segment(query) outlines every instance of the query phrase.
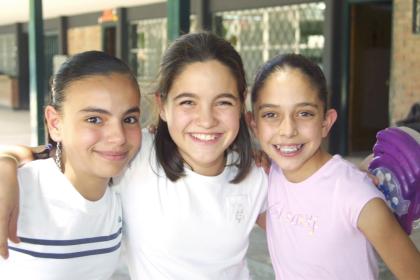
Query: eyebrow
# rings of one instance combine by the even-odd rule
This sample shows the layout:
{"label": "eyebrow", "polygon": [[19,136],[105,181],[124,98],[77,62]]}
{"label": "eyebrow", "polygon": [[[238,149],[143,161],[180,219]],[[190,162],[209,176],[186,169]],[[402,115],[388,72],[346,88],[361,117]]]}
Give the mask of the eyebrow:
{"label": "eyebrow", "polygon": [[[182,93],[178,95],[174,98],[174,100],[178,100],[179,99],[188,97],[192,98],[196,98],[198,96],[197,94],[189,93]],[[236,100],[238,99],[238,97],[231,93],[222,93],[218,95],[217,94],[216,98],[228,98]]]}
{"label": "eyebrow", "polygon": [[[110,115],[112,114],[108,111],[100,108],[94,107],[88,107],[79,111],[79,112],[84,113],[96,113],[108,115]],[[140,113],[140,110],[138,106],[128,109],[125,113],[125,114],[134,113]]]}
{"label": "eyebrow", "polygon": [[[319,107],[317,104],[308,102],[301,102],[303,103],[298,103],[294,106],[297,107],[304,107],[308,106],[312,107],[316,109],[320,108]],[[266,103],[268,104],[260,104],[262,105],[258,106],[258,110],[266,109],[266,108],[270,109],[277,108],[281,107],[281,106],[273,104]]]}

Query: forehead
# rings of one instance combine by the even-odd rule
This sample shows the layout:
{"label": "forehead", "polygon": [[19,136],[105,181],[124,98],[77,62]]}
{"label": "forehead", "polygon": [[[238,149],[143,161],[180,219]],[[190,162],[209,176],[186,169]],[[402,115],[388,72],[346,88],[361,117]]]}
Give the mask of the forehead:
{"label": "forehead", "polygon": [[238,96],[237,80],[228,67],[217,60],[209,60],[204,62],[196,62],[186,65],[183,69],[175,78],[171,88],[168,94],[191,93],[201,96],[206,96],[211,94],[230,93]]}
{"label": "forehead", "polygon": [[319,98],[317,90],[312,85],[308,77],[299,70],[292,68],[284,68],[274,71],[265,81],[258,94],[257,104],[265,103],[276,104],[282,106],[292,106],[299,103],[309,103],[319,104],[322,102]]}
{"label": "forehead", "polygon": [[117,104],[123,101],[135,102],[139,103],[140,95],[137,87],[133,83],[132,79],[128,75],[122,74],[115,73],[107,75],[95,75],[87,76],[77,80],[70,82],[64,90],[65,98],[64,106],[67,103],[80,103],[81,105],[85,104],[96,103],[98,104],[106,99],[109,104],[111,102]]}

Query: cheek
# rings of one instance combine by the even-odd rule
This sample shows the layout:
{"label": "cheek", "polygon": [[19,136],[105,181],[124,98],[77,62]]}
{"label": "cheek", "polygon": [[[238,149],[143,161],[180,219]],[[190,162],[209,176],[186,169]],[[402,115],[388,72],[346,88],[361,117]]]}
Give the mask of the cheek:
{"label": "cheek", "polygon": [[215,112],[215,117],[217,117],[221,123],[222,123],[235,130],[239,131],[240,123],[240,117],[241,117],[239,109],[235,110],[233,110],[219,111]]}
{"label": "cheek", "polygon": [[309,122],[307,123],[303,123],[299,125],[299,134],[304,136],[310,139],[316,140],[322,138],[322,127],[320,123]]}
{"label": "cheek", "polygon": [[262,142],[269,140],[276,132],[276,130],[271,125],[266,122],[259,120],[256,124],[257,133],[257,137],[261,143]]}
{"label": "cheek", "polygon": [[141,131],[140,127],[135,127],[137,128],[132,127],[134,128],[128,128],[126,131],[126,136],[127,142],[131,144],[134,148],[136,148],[140,147],[141,143]]}
{"label": "cheek", "polygon": [[168,108],[168,110],[166,110],[167,121],[169,129],[171,126],[181,127],[193,119],[193,113],[188,111],[189,110],[184,110],[180,108]]}
{"label": "cheek", "polygon": [[96,129],[89,128],[83,127],[79,127],[74,130],[78,133],[74,133],[72,138],[73,142],[73,143],[77,143],[76,147],[77,149],[77,146],[82,147],[89,147],[95,144],[101,140],[102,138],[102,133],[100,130]]}

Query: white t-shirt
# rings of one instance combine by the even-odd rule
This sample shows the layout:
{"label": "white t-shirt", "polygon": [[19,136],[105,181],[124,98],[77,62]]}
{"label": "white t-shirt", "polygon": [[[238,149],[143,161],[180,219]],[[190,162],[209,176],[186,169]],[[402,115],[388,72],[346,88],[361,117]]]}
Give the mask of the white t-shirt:
{"label": "white t-shirt", "polygon": [[20,188],[20,211],[18,221],[18,236],[22,239],[19,244],[9,243],[10,256],[8,260],[0,260],[0,278],[18,280],[22,279],[40,280],[109,279],[115,269],[118,262],[121,241],[122,223],[122,215],[121,202],[115,191],[108,188],[102,198],[95,202],[84,199],[57,167],[52,159],[47,159],[30,162],[18,170],[18,176]]}
{"label": "white t-shirt", "polygon": [[259,214],[266,210],[267,177],[262,169],[253,167],[249,175],[239,184],[228,183],[236,174],[236,167],[228,167],[218,176],[203,176],[186,169],[186,176],[173,183],[166,178],[163,169],[157,167],[153,143],[153,136],[143,131],[142,152],[138,154],[120,182],[124,218],[127,236],[128,264],[132,279],[176,279],[183,280],[224,279],[235,280],[250,279],[245,257],[249,241],[249,236]]}

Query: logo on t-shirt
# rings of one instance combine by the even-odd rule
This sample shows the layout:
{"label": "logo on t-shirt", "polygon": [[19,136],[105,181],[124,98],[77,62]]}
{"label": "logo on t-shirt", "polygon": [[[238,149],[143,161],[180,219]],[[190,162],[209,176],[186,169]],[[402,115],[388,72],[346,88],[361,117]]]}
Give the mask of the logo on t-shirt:
{"label": "logo on t-shirt", "polygon": [[246,213],[248,202],[248,196],[246,195],[232,195],[227,197],[228,207],[230,213],[229,213],[235,222],[239,224],[240,223],[246,218]]}
{"label": "logo on t-shirt", "polygon": [[308,235],[313,235],[318,227],[317,222],[318,224],[318,217],[313,215],[297,213],[293,213],[289,211],[283,211],[280,209],[276,209],[276,207],[272,207],[269,211],[270,216],[275,220],[277,220],[282,223],[286,225],[290,225],[303,228],[308,231]]}

